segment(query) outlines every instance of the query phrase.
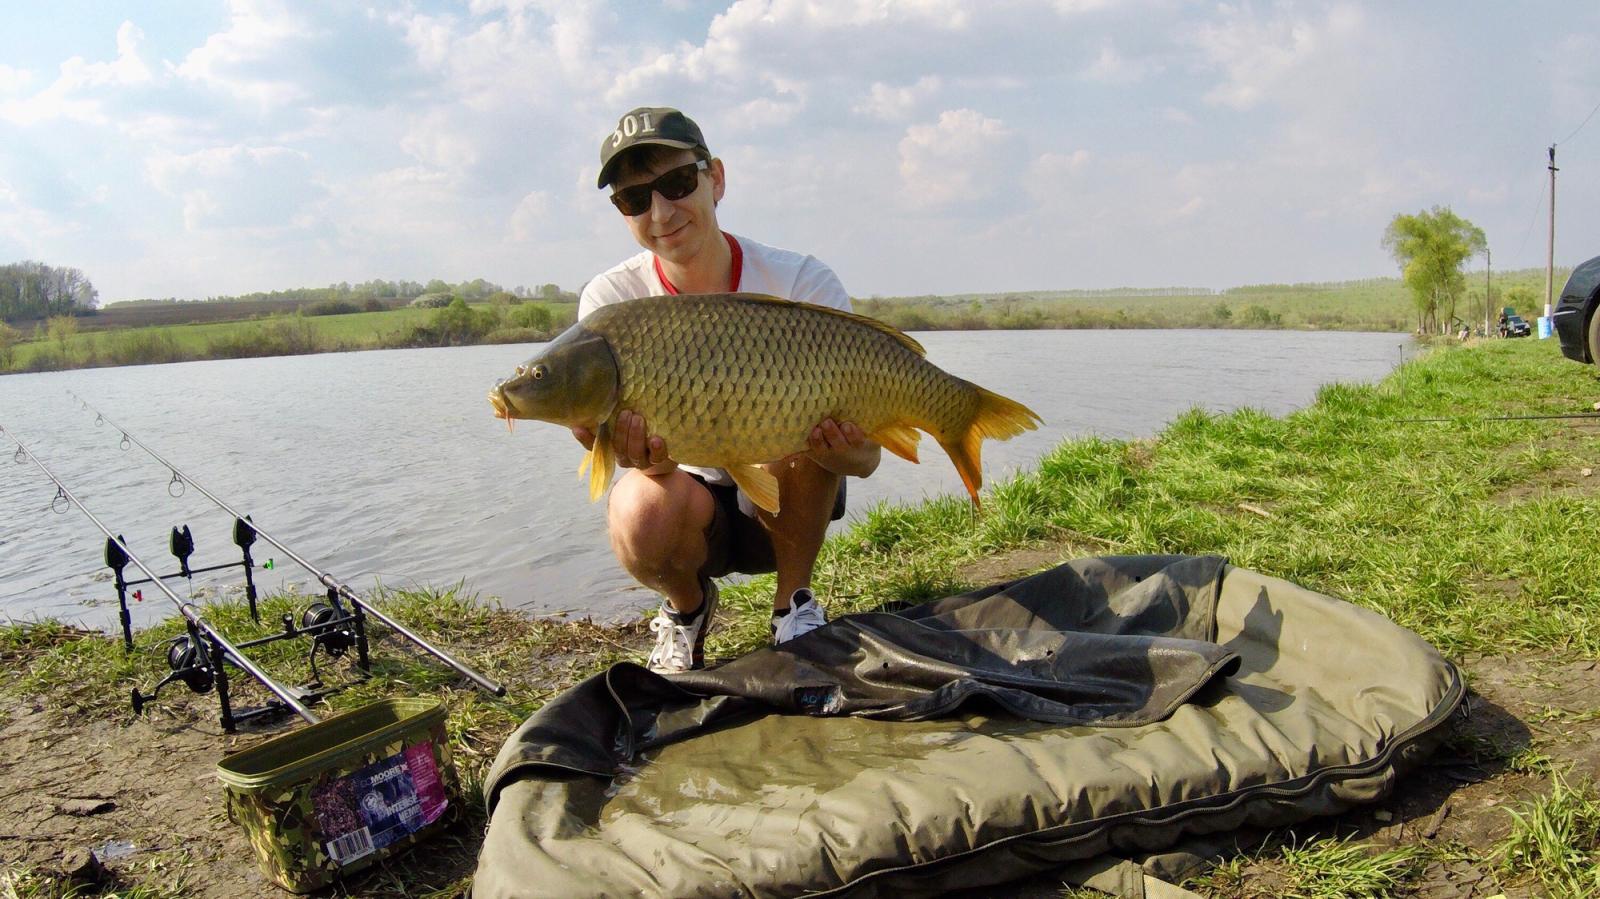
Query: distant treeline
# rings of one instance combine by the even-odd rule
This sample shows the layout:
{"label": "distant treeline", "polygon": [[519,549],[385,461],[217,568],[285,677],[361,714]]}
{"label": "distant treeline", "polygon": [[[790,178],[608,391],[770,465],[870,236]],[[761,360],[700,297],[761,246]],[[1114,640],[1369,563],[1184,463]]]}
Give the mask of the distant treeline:
{"label": "distant treeline", "polygon": [[[480,278],[453,284],[437,278],[427,282],[377,279],[359,283],[342,282],[325,286],[257,292],[235,296],[221,295],[200,299],[151,298],[111,303],[80,322],[80,331],[111,331],[144,327],[250,320],[285,314],[327,315],[380,311],[410,305],[446,305],[456,296],[471,302],[515,303],[526,299],[557,303],[577,301],[577,295],[550,283],[531,288],[520,285],[508,290],[493,282]],[[45,314],[6,315],[4,319],[24,334],[44,330],[47,318],[70,313],[51,310]],[[84,315],[86,310],[76,309],[69,314]]]}
{"label": "distant treeline", "polygon": [[563,293],[557,284],[544,284],[532,289],[521,285],[509,289],[481,278],[453,284],[437,278],[427,282],[375,279],[359,283],[341,282],[324,287],[309,287],[243,294],[210,296],[203,300],[182,300],[175,298],[150,298],[119,302],[115,306],[131,305],[135,306],[170,303],[218,302],[223,303],[283,304],[331,302],[363,303],[368,300],[410,300],[425,294],[441,294],[457,296],[469,301],[486,300],[501,292],[523,299],[561,300]]}
{"label": "distant treeline", "polygon": [[514,300],[470,307],[459,296],[438,309],[409,309],[376,318],[393,322],[385,328],[376,321],[355,329],[299,311],[255,320],[210,324],[199,330],[183,327],[145,327],[97,332],[78,332],[75,318],[61,317],[50,319],[50,329],[22,346],[9,339],[0,324],[0,375],[9,371],[46,371],[94,367],[182,362],[194,360],[263,357],[375,349],[456,346],[486,343],[521,343],[549,340],[576,320],[576,304]]}
{"label": "distant treeline", "polygon": [[47,318],[53,316],[92,312],[98,303],[98,293],[89,279],[81,270],[69,267],[55,267],[34,261],[24,261],[0,266],[0,321]]}

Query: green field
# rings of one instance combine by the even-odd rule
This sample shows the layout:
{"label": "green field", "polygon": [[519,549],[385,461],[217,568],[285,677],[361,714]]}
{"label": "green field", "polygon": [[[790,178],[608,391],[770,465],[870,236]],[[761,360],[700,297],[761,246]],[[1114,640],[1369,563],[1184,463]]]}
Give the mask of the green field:
{"label": "green field", "polygon": [[[481,304],[467,306],[465,329],[445,330],[434,326],[463,317],[448,310],[405,307],[391,310],[315,316],[277,315],[239,321],[123,328],[80,332],[59,339],[43,334],[13,346],[9,367],[0,356],[0,373],[213,359],[476,343],[519,342],[547,339],[575,317],[573,304],[527,303],[504,308]],[[550,325],[530,328],[516,325],[519,316],[528,316],[534,310],[545,310]]]}

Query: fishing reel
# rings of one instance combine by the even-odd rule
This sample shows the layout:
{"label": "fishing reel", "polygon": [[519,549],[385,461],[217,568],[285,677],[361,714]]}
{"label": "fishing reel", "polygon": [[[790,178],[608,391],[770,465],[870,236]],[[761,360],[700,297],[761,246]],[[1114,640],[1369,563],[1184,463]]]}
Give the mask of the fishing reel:
{"label": "fishing reel", "polygon": [[353,626],[353,616],[329,604],[318,602],[310,605],[302,612],[300,626],[303,631],[313,631],[314,650],[319,646],[329,657],[338,658],[356,645],[357,636]]}
{"label": "fishing reel", "polygon": [[196,694],[211,692],[216,683],[216,676],[211,664],[211,657],[198,632],[192,627],[187,634],[176,637],[168,641],[167,660],[171,672],[160,680],[149,693],[142,693],[137,686],[131,690],[132,708],[135,714],[141,714],[146,704],[156,699],[161,689],[174,681],[180,681]]}

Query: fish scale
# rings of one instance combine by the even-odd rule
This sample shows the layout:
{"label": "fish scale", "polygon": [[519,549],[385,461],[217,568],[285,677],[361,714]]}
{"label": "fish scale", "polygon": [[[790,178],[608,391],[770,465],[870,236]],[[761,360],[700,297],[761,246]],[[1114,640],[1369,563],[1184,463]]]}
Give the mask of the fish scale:
{"label": "fish scale", "polygon": [[584,464],[594,463],[591,497],[602,494],[614,471],[607,439],[620,411],[637,412],[680,464],[724,468],[764,507],[777,512],[776,482],[754,466],[805,451],[811,429],[826,418],[857,424],[870,439],[915,462],[918,430],[931,434],[950,455],[975,503],[980,482],[979,448],[983,438],[1005,439],[1037,426],[1038,416],[1022,405],[948,373],[928,362],[916,341],[876,320],[830,308],[743,293],[644,298],[597,308],[489,394],[499,418],[537,418],[592,429],[603,436]]}
{"label": "fish scale", "polygon": [[868,434],[895,419],[913,417],[908,423],[936,434],[952,431],[971,417],[977,399],[960,379],[943,372],[887,334],[846,319],[824,315],[794,315],[789,307],[735,302],[715,296],[691,296],[604,306],[584,319],[585,327],[606,337],[615,350],[620,376],[619,408],[642,414],[653,433],[662,437],[675,459],[685,464],[719,467],[755,460],[772,461],[806,449],[810,429],[826,417],[855,422]]}

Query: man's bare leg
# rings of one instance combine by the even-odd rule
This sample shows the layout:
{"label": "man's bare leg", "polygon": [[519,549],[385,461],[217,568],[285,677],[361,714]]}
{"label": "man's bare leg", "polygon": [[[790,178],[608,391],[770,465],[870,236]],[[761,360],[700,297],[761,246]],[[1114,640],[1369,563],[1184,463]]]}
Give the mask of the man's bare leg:
{"label": "man's bare leg", "polygon": [[776,564],[776,581],[775,611],[788,610],[794,591],[809,587],[813,568],[823,542],[835,503],[841,476],[828,471],[809,459],[802,456],[765,466],[779,481],[780,512],[776,517],[758,508],[759,519],[771,536]]}
{"label": "man's bare leg", "polygon": [[687,473],[676,470],[658,476],[646,475],[632,469],[613,486],[608,505],[608,526],[613,550],[624,568],[640,583],[662,594],[675,612],[692,612],[698,609],[704,596],[698,575],[708,556],[706,532],[713,519],[715,507],[711,492]]}

